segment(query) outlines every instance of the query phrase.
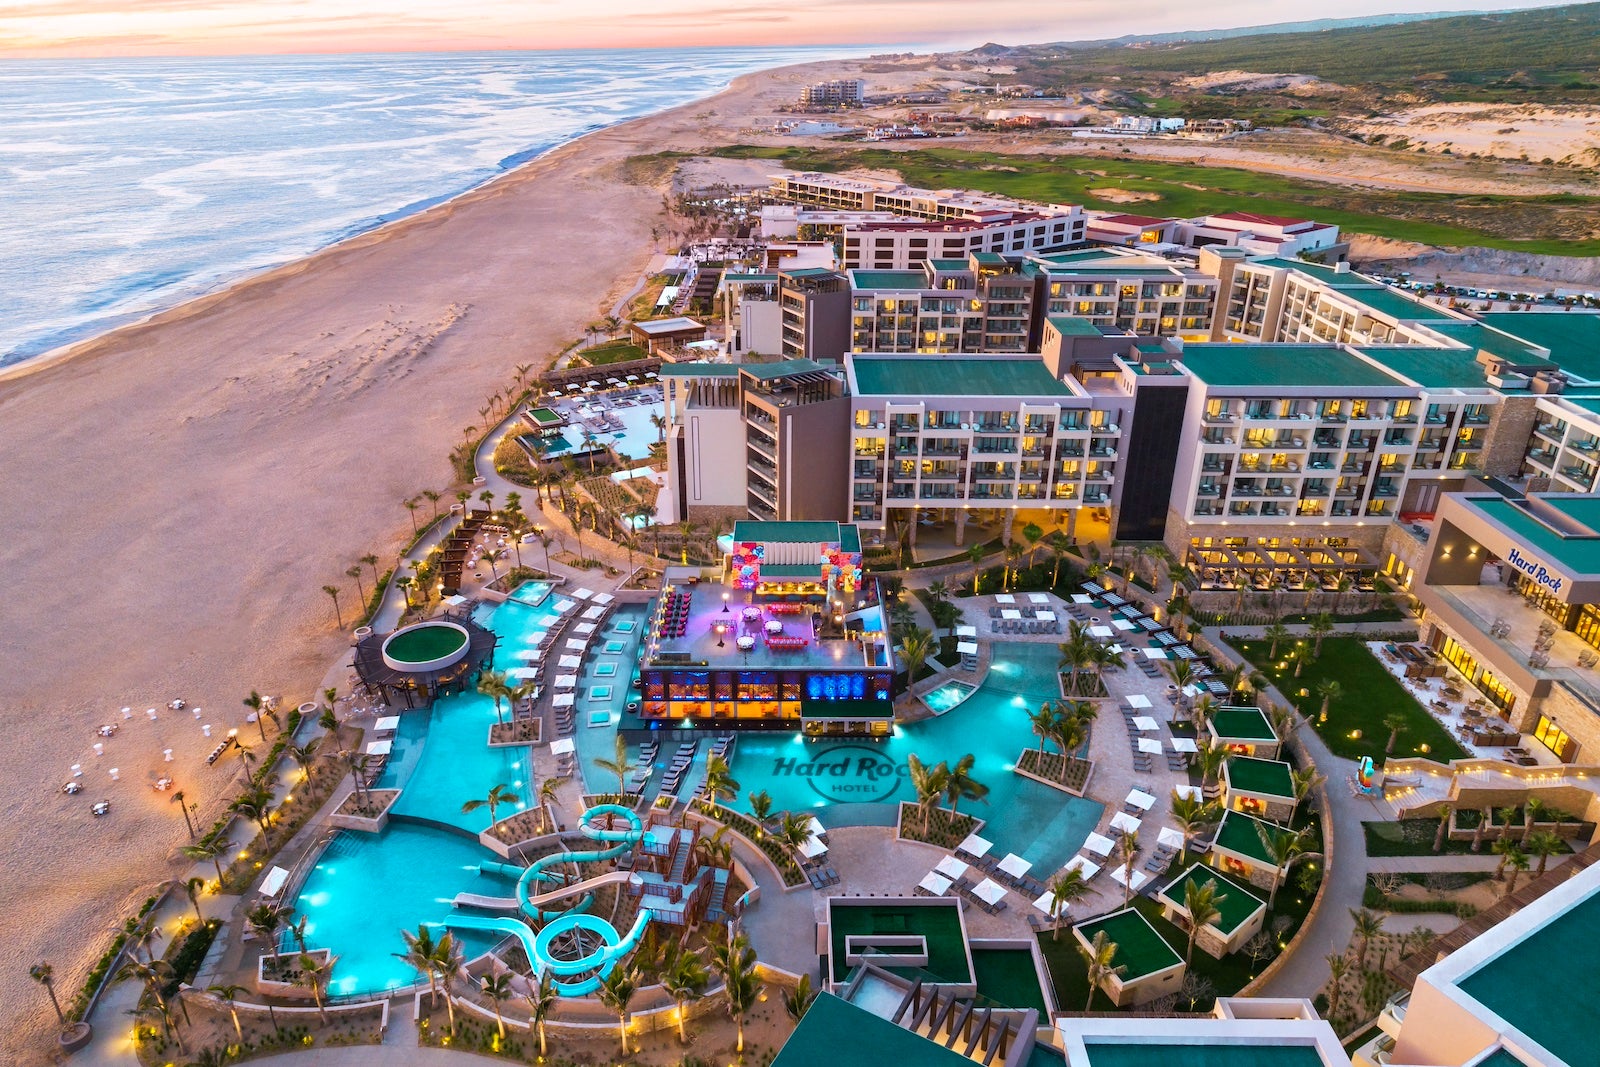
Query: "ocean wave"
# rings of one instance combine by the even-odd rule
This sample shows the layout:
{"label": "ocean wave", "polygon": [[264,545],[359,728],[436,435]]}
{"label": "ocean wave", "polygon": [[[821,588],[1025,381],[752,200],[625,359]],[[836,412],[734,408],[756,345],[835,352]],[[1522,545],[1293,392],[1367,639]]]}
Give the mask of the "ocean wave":
{"label": "ocean wave", "polygon": [[0,72],[0,182],[11,216],[30,220],[28,226],[0,228],[0,365],[16,362],[106,330],[441,202],[588,131],[705,96],[740,74],[832,53],[819,50],[704,49],[700,50],[489,53],[483,54],[15,61]]}

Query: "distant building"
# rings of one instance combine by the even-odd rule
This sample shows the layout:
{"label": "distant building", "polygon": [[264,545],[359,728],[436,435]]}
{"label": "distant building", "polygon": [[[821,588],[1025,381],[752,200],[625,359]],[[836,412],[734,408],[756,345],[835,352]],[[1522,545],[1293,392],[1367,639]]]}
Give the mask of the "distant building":
{"label": "distant building", "polygon": [[802,107],[844,107],[861,106],[865,100],[865,82],[858,79],[838,79],[805,86],[800,90],[799,103]]}
{"label": "distant building", "polygon": [[652,355],[657,354],[658,346],[673,347],[704,340],[707,335],[707,328],[695,319],[680,316],[670,318],[633,322],[628,327],[633,341]]}
{"label": "distant building", "polygon": [[1176,240],[1189,247],[1198,248],[1221,245],[1237,247],[1253,255],[1271,255],[1289,258],[1305,253],[1316,253],[1326,262],[1343,261],[1348,255],[1348,242],[1341,242],[1339,226],[1306,219],[1289,218],[1244,211],[1231,211],[1225,213],[1180,221],[1176,229]]}
{"label": "distant building", "polygon": [[1119,116],[1109,128],[1115,131],[1143,135],[1174,133],[1183,130],[1187,121],[1181,118],[1158,118],[1150,116]]}

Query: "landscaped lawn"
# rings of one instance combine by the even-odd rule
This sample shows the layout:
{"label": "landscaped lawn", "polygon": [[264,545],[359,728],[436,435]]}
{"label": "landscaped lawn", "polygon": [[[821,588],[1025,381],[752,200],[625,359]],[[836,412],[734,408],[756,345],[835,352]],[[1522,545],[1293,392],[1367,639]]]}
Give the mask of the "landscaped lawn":
{"label": "landscaped lawn", "polygon": [[582,350],[576,354],[592,365],[597,366],[613,363],[645,359],[649,354],[642,348],[626,339],[615,339]]}
{"label": "landscaped lawn", "polygon": [[[1354,760],[1369,755],[1381,764],[1390,731],[1382,722],[1394,712],[1404,716],[1409,727],[1398,736],[1393,753],[1394,757],[1422,756],[1442,762],[1467,756],[1459,744],[1384,668],[1360,639],[1353,637],[1327,637],[1322,643],[1320,657],[1305,664],[1298,678],[1294,674],[1295,663],[1284,656],[1295,642],[1280,641],[1277,660],[1268,659],[1269,643],[1263,640],[1232,642],[1235,648],[1261,671],[1312,722],[1332,752]],[[1339,681],[1343,693],[1331,702],[1327,724],[1317,723],[1321,702],[1316,686],[1327,678]]]}

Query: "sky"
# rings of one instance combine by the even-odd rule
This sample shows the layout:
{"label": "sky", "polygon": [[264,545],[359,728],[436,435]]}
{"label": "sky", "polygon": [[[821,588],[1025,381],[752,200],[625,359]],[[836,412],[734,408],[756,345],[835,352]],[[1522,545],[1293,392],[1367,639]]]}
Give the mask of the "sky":
{"label": "sky", "polygon": [[[1270,0],[1220,0],[1204,8],[1162,0],[790,0],[786,3],[753,4],[736,0],[0,0],[0,57],[60,57],[319,52],[356,52],[808,44],[966,47],[989,41],[1008,44],[1088,39],[1134,33],[1243,26],[1384,12],[1468,9],[1447,0],[1307,0],[1291,9]],[[1544,1],[1511,2],[1477,5],[1486,9],[1537,6]]]}

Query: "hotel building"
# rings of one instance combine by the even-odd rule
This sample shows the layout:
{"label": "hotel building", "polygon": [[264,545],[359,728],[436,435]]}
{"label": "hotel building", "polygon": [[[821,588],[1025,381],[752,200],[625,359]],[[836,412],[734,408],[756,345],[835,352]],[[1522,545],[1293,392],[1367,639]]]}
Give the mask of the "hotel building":
{"label": "hotel building", "polygon": [[[1019,255],[1060,250],[1083,244],[1086,226],[1080,212],[1045,214],[1037,212],[987,209],[971,211],[968,218],[936,222],[911,220],[849,222],[838,227],[842,266],[846,269],[907,270],[933,259],[960,259],[972,253]],[[802,217],[801,221],[820,226],[821,221]]]}
{"label": "hotel building", "polygon": [[1031,257],[1030,266],[1038,274],[1042,291],[1037,299],[1045,316],[1074,316],[1103,327],[1155,337],[1179,336],[1200,339],[1209,338],[1219,283],[1214,275],[1152,256],[1107,247]]}
{"label": "hotel building", "polygon": [[975,252],[963,258],[927,260],[917,270],[851,270],[850,350],[854,352],[976,353],[1023,353],[1029,351],[1035,284],[1020,262],[994,253]]}

